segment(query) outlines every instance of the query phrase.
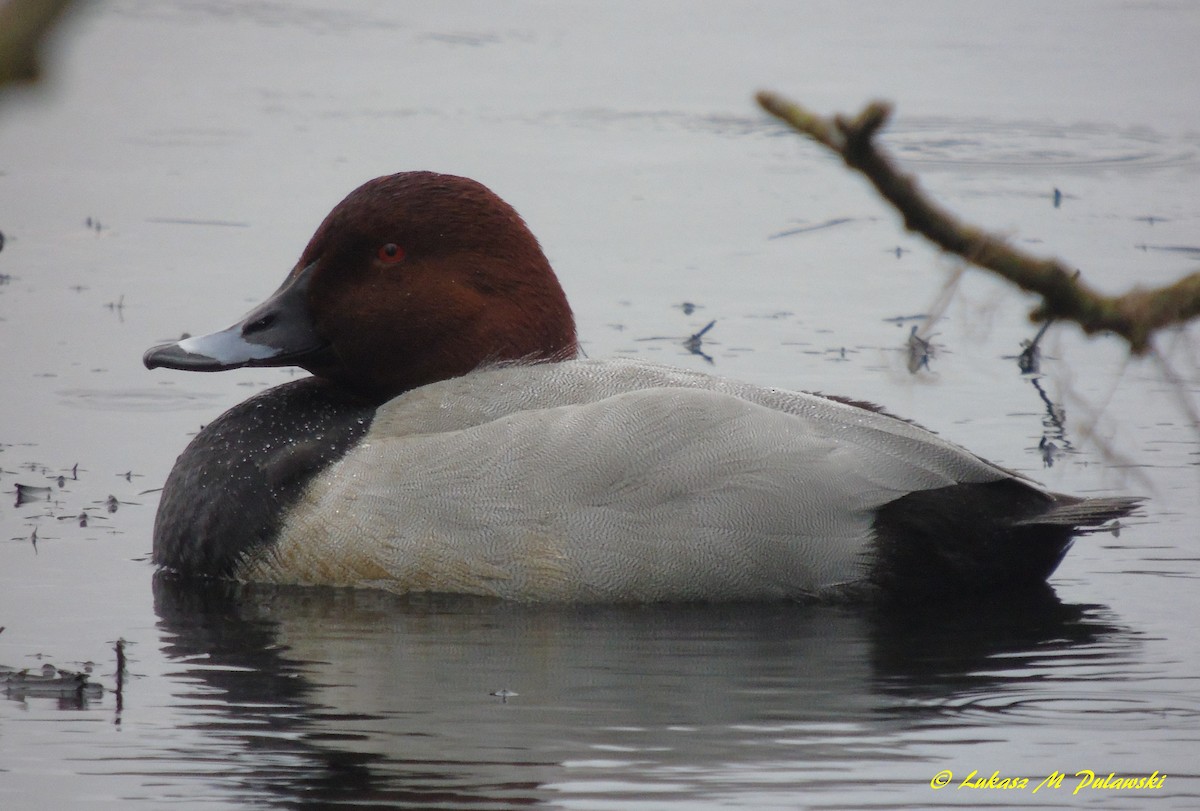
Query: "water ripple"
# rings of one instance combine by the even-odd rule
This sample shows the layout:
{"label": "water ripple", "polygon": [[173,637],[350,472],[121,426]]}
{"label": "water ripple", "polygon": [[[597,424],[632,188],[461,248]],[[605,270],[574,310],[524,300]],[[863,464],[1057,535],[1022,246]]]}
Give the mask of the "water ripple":
{"label": "water ripple", "polygon": [[63,405],[73,408],[95,411],[144,412],[154,412],[196,409],[198,404],[213,402],[219,398],[219,394],[184,389],[152,388],[140,388],[116,390],[83,388],[62,389],[57,392]]}
{"label": "water ripple", "polygon": [[1154,169],[1174,167],[1195,167],[1200,165],[1200,145],[1196,141],[1171,137],[1146,127],[1123,129],[1114,126],[1082,123],[1063,125],[1044,122],[918,118],[899,121],[884,133],[883,138],[889,149],[907,165],[932,168],[975,167],[1038,170],[1113,168],[1122,169]]}

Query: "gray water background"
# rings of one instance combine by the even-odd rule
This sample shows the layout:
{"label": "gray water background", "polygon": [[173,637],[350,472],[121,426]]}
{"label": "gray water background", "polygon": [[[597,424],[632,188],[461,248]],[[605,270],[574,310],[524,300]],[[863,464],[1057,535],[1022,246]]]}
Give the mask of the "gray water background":
{"label": "gray water background", "polygon": [[[204,1],[87,3],[56,32],[40,87],[5,95],[0,111],[0,523],[0,666],[92,668],[104,692],[59,697],[10,692],[0,704],[0,806],[6,809],[323,807],[632,809],[1009,807],[1194,808],[1200,805],[1199,449],[1197,327],[1161,335],[1158,359],[1130,361],[1120,341],[1057,326],[1045,337],[1042,375],[1021,375],[1016,366],[1031,301],[978,271],[968,272],[934,326],[929,367],[910,374],[905,341],[916,315],[932,311],[956,264],[909,235],[860,179],[756,110],[753,91],[778,89],[822,112],[852,112],[878,96],[898,105],[883,141],[945,206],[1033,251],[1065,258],[1103,291],[1168,282],[1200,265],[1200,6],[1189,2],[837,3],[245,3]],[[364,179],[411,168],[471,175],[507,198],[529,222],[563,279],[590,357],[633,355],[763,383],[872,399],[1058,491],[1149,495],[1144,515],[1076,544],[1042,599],[904,616],[810,606],[540,608],[314,589],[183,590],[155,581],[148,557],[157,489],[191,434],[227,407],[295,373],[276,369],[201,375],[143,370],[139,356],[149,344],[227,325],[276,287],[327,210]],[[1082,771],[1169,775],[1159,790],[1072,792]],[[970,772],[1031,779],[1024,790],[959,788]],[[16,505],[16,483],[49,487],[48,500]],[[696,355],[682,342],[715,319]],[[1069,775],[1060,788],[1031,789],[1054,771]],[[127,670],[117,674],[116,640],[126,640]],[[954,773],[946,789],[930,787],[941,770]]]}

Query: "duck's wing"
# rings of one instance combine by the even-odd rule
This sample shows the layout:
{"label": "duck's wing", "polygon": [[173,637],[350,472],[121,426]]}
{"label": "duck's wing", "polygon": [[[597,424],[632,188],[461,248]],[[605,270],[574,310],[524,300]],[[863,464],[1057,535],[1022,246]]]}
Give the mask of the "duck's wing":
{"label": "duck's wing", "polygon": [[852,444],[878,456],[882,476],[892,467],[896,476],[918,476],[911,480],[912,489],[922,489],[920,474],[911,467],[937,469],[939,482],[945,476],[961,482],[984,482],[1018,475],[982,459],[920,427],[870,406],[815,394],[776,389],[640,361],[623,359],[606,361],[587,360],[503,366],[432,384],[398,397],[378,409],[371,433],[377,437],[438,433],[465,429],[524,411],[594,403],[613,396],[645,389],[687,388],[722,394],[798,418],[805,431]]}

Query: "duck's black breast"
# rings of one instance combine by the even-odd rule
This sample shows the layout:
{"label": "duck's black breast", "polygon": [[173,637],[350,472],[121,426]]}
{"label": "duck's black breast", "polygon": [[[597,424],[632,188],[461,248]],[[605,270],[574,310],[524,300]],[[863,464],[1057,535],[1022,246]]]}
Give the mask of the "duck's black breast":
{"label": "duck's black breast", "polygon": [[272,388],[238,405],[201,430],[178,459],[164,486],[154,530],[153,559],[156,564],[186,576],[227,576],[233,574],[239,562],[254,551],[274,543],[288,511],[312,479],[344,455],[368,431],[376,406],[315,378],[308,378]]}

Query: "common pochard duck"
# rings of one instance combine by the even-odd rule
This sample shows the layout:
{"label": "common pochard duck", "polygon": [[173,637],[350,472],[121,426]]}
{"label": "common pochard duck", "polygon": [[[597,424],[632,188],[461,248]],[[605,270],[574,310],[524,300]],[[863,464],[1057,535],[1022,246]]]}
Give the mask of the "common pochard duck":
{"label": "common pochard duck", "polygon": [[1075,535],[1128,514],[1139,500],[1121,497],[1084,499],[1050,492],[919,427],[868,404],[823,395],[778,390],[639,361],[580,359],[571,308],[536,239],[513,208],[476,181],[428,172],[406,172],[372,180],[349,194],[326,218],[279,289],[232,328],[151,348],[145,366],[208,372],[247,366],[300,366],[313,374],[254,395],[204,428],[185,449],[165,483],[154,529],[154,562],[181,575],[481,595],[525,601],[619,602],[874,598],[920,601],[1042,584],[1060,562]]}

